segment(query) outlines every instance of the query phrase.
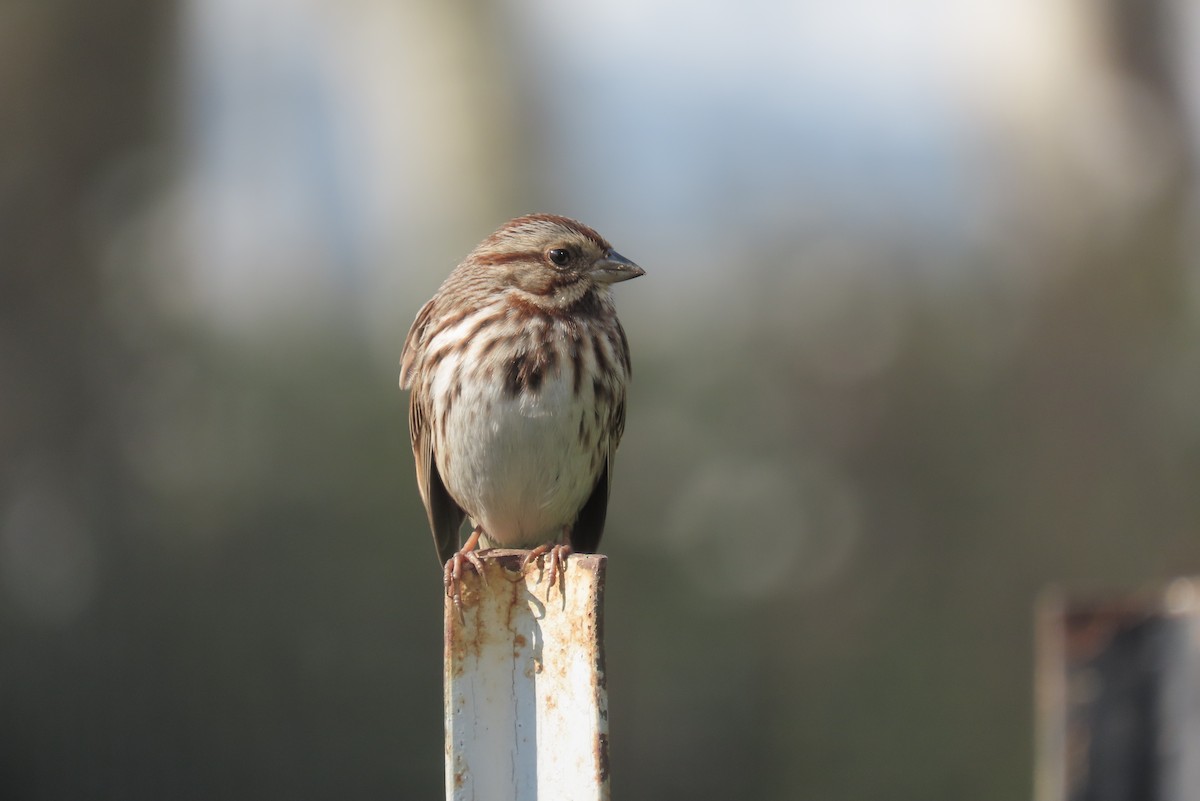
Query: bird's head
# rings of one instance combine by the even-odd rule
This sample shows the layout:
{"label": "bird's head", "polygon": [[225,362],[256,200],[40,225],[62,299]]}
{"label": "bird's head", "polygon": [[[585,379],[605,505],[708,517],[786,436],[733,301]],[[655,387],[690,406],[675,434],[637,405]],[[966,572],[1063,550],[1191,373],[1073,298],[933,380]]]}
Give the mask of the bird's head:
{"label": "bird's head", "polygon": [[644,270],[615,251],[609,243],[590,227],[569,218],[547,214],[532,214],[509,221],[481,243],[467,259],[491,280],[505,287],[512,287],[543,308],[568,307],[593,291],[606,292],[608,285],[643,275]]}

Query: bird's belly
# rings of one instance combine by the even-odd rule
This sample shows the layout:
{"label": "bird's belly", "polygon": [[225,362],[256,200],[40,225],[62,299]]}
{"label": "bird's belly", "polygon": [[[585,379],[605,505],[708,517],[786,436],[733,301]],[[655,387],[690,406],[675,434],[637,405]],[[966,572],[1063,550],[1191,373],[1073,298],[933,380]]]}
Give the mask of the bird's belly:
{"label": "bird's belly", "polygon": [[572,524],[596,484],[601,461],[585,415],[594,414],[573,391],[571,384],[558,376],[547,376],[537,393],[508,394],[503,386],[463,387],[461,396],[453,403],[446,418],[446,428],[436,449],[439,471],[451,495],[476,523],[483,526],[487,543],[493,546],[527,548],[556,539],[565,526]]}

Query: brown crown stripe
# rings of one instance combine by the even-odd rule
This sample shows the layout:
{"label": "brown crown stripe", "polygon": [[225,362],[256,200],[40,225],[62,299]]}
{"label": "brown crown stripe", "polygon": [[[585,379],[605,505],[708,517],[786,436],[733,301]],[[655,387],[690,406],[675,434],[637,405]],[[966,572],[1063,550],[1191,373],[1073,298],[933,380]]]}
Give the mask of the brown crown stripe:
{"label": "brown crown stripe", "polygon": [[570,229],[594,242],[603,250],[607,250],[611,248],[609,244],[600,234],[590,227],[572,219],[553,215],[546,215],[550,220]]}
{"label": "brown crown stripe", "polygon": [[590,227],[576,220],[558,215],[542,213],[534,213],[517,218],[509,222],[489,237],[488,241],[494,242],[506,232],[516,230],[533,223],[548,223],[562,227],[572,231],[593,241],[603,249],[607,250],[611,247],[608,242]]}

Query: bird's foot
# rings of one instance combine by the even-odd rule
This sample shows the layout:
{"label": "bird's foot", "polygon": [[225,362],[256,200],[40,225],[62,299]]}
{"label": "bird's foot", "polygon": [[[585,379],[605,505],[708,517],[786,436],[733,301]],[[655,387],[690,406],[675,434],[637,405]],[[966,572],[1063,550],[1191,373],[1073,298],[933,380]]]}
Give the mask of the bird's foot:
{"label": "bird's foot", "polygon": [[475,550],[482,531],[481,527],[477,527],[463,547],[455,553],[445,564],[443,580],[446,596],[452,598],[461,620],[464,616],[462,607],[461,584],[465,564],[472,566],[480,577],[481,582],[486,585],[487,581],[480,555],[482,551]]}
{"label": "bird's foot", "polygon": [[531,550],[524,558],[521,565],[522,571],[535,560],[538,562],[539,574],[539,583],[544,572],[544,566],[543,557],[548,553],[550,557],[550,575],[549,586],[554,587],[557,580],[559,583],[560,593],[563,593],[563,584],[565,577],[566,558],[574,551],[569,544],[543,544]]}

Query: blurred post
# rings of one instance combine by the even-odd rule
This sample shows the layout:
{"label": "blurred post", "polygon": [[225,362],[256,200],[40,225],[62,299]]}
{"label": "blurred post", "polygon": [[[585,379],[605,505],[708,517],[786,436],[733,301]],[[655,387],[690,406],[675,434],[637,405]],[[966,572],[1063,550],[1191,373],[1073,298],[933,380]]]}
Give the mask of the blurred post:
{"label": "blurred post", "polygon": [[1036,684],[1038,737],[1036,801],[1193,801],[1200,798],[1200,579],[1178,579],[1160,591],[1098,600],[1072,599],[1049,593],[1038,607]]}
{"label": "blurred post", "polygon": [[573,554],[567,561],[564,592],[534,569],[522,576],[518,568],[525,551],[496,550],[483,557],[485,582],[470,570],[462,586],[462,617],[448,598],[445,605],[445,708],[446,796],[449,801],[485,800],[490,801],[605,801],[609,798],[607,700],[603,646],[603,599],[606,556]]}

